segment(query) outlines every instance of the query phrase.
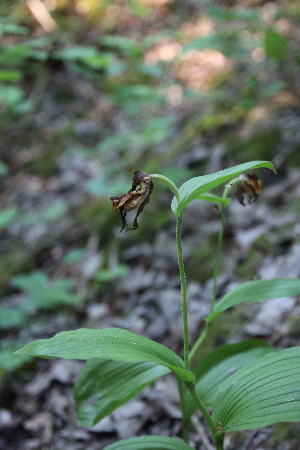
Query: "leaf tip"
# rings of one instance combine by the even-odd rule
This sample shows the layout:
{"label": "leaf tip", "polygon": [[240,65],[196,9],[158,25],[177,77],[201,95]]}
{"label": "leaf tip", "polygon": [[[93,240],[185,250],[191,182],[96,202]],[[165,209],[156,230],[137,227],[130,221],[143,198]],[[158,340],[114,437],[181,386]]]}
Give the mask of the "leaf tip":
{"label": "leaf tip", "polygon": [[277,171],[274,165],[269,161],[262,161],[263,166],[260,167],[264,167],[267,168],[271,170],[276,174],[277,174]]}
{"label": "leaf tip", "polygon": [[26,354],[22,351],[24,349],[22,348],[20,349],[19,349],[13,352],[13,356],[14,355]]}

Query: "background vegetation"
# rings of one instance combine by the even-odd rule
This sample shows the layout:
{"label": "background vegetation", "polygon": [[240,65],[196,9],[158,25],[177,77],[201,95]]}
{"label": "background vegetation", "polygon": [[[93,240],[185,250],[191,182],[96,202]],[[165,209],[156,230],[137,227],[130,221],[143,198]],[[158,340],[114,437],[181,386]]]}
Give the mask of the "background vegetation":
{"label": "background vegetation", "polygon": [[[43,374],[50,366],[47,361],[37,363],[24,357],[12,356],[12,352],[29,340],[50,336],[59,331],[85,326],[100,328],[108,323],[130,328],[162,341],[167,339],[180,349],[180,336],[149,326],[158,321],[159,311],[152,303],[153,288],[165,292],[166,317],[170,312],[169,292],[178,290],[173,232],[175,222],[169,207],[170,196],[163,187],[156,185],[149,204],[142,215],[138,231],[119,234],[120,216],[111,211],[110,196],[121,195],[130,188],[133,171],[160,172],[179,184],[189,177],[208,173],[251,160],[271,160],[278,171],[278,177],[265,173],[263,199],[257,212],[234,209],[228,225],[227,242],[228,260],[224,261],[220,293],[229,283],[261,276],[299,276],[299,220],[300,141],[299,120],[300,10],[298,0],[271,1],[149,0],[19,0],[14,2],[2,0],[0,7],[0,181],[1,185],[0,328],[1,426],[5,431],[0,443],[14,449],[26,441],[26,449],[38,448],[42,441],[45,448],[66,448],[69,437],[54,438],[54,432],[67,427],[70,421],[50,408],[45,399],[52,395],[52,382],[71,385],[77,368],[69,369],[67,380],[61,375],[48,378],[48,386],[40,387],[34,404],[31,378]],[[218,210],[196,206],[190,208],[185,233],[187,272],[193,288],[204,288],[200,297],[205,299],[211,282],[212,256],[218,230]],[[296,322],[291,325],[291,333],[281,345],[297,344],[299,338]],[[89,448],[117,430],[113,429],[96,438],[88,433],[77,440],[91,439]],[[147,319],[136,311],[141,293],[148,308]],[[49,432],[39,414],[51,409],[52,428]],[[290,449],[300,441],[285,428],[281,433],[290,438]],[[238,434],[227,448],[241,448]],[[243,322],[242,309],[234,317],[238,324]],[[282,443],[275,433],[270,448],[277,448],[276,438]],[[278,329],[266,336],[274,340]],[[199,247],[192,245],[197,234]],[[217,332],[212,341],[222,339]],[[229,330],[225,323],[219,331]],[[195,321],[195,334],[200,322]]]}

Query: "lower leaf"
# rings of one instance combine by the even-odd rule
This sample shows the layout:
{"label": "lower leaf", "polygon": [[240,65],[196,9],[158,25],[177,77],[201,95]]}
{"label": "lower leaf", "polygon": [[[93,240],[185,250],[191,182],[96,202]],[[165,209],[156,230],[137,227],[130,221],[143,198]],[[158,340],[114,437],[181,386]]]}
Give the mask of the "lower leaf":
{"label": "lower leaf", "polygon": [[159,377],[171,372],[167,368],[154,363],[142,362],[132,363],[99,359],[88,361],[76,382],[74,389],[74,395],[78,421],[82,426],[91,427],[109,414],[114,410],[125,403],[147,386]]}
{"label": "lower leaf", "polygon": [[[251,362],[256,360],[266,354],[277,350],[264,341],[256,339],[242,341],[238,343],[225,345],[220,347],[211,353],[193,370],[196,377],[196,389],[205,406],[211,406],[219,387],[226,379],[230,377],[242,367]],[[191,416],[196,409],[196,405],[186,390],[186,415]]]}
{"label": "lower leaf", "polygon": [[212,405],[214,422],[224,431],[233,431],[260,428],[280,422],[293,422],[300,421],[300,346],[270,353],[243,367],[220,385]]}
{"label": "lower leaf", "polygon": [[167,367],[179,378],[185,381],[193,383],[195,379],[194,374],[185,368],[184,362],[178,355],[168,348],[145,337],[133,333],[127,330],[117,328],[95,329],[83,329],[61,332],[49,339],[37,340],[26,345],[15,353],[46,358],[85,359],[96,359],[94,358],[109,359],[114,361],[137,362],[150,362]]}
{"label": "lower leaf", "polygon": [[103,450],[193,450],[193,448],[181,441],[172,438],[160,436],[146,436],[142,437],[131,438],[119,441],[104,448]]}

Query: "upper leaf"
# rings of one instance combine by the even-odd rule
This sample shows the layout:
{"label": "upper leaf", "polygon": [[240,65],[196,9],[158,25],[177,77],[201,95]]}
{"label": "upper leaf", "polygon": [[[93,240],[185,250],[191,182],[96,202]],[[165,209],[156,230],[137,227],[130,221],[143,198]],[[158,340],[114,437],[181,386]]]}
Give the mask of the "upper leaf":
{"label": "upper leaf", "polygon": [[183,442],[176,439],[171,438],[162,436],[145,436],[133,438],[126,439],[119,441],[104,448],[103,450],[194,450],[190,446]]}
{"label": "upper leaf", "polygon": [[168,368],[149,362],[142,362],[130,363],[122,361],[102,360],[88,360],[74,387],[74,396],[76,405],[77,419],[82,426],[91,427],[109,414],[114,410],[125,403],[135,395],[159,377],[171,372]]}
{"label": "upper leaf", "polygon": [[142,361],[152,362],[167,367],[177,376],[184,381],[194,382],[194,374],[185,369],[184,362],[178,355],[168,348],[145,337],[137,335],[127,330],[116,328],[108,328],[100,330],[88,329],[83,329],[61,332],[49,339],[37,340],[26,345],[15,353],[41,357],[55,358],[56,357],[68,359],[87,359],[100,358],[121,361],[133,362]]}
{"label": "upper leaf", "polygon": [[276,172],[274,166],[269,161],[254,161],[245,163],[204,176],[195,177],[189,180],[182,185],[179,190],[180,198],[179,206],[175,197],[173,199],[171,207],[174,213],[178,216],[180,216],[184,208],[193,200],[199,198],[200,195],[229,180],[248,170],[263,167],[268,168]]}
{"label": "upper leaf", "polygon": [[278,298],[299,295],[300,293],[300,279],[288,279],[255,280],[247,282],[240,285],[225,294],[215,306],[212,314],[206,318],[206,321],[211,322],[216,316],[218,314],[237,304],[248,302],[262,302],[274,298]]}
{"label": "upper leaf", "polygon": [[300,346],[270,353],[248,364],[239,370],[220,385],[212,404],[213,412],[212,417],[215,423],[222,428],[222,432],[261,428],[279,422],[291,422],[300,421]]}

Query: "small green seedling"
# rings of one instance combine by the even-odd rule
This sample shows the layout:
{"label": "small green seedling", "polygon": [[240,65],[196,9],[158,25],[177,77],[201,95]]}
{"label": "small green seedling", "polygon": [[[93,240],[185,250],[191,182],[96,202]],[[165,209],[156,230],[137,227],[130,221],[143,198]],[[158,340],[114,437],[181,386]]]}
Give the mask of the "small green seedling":
{"label": "small green seedling", "polygon": [[[250,301],[261,302],[269,299],[300,294],[300,280],[292,279],[257,280],[242,284],[226,294],[216,302],[216,290],[224,228],[226,207],[231,200],[226,196],[234,184],[238,187],[237,195],[242,204],[246,196],[250,202],[255,201],[261,189],[261,183],[255,175],[246,175],[245,171],[264,167],[275,171],[273,165],[266,161],[253,161],[208,175],[193,178],[184,183],[178,190],[174,183],[164,176],[137,171],[134,175],[132,187],[124,196],[112,198],[113,208],[121,211],[122,230],[127,227],[126,212],[137,207],[137,213],[131,229],[138,228],[138,216],[148,201],[156,180],[163,182],[172,190],[174,196],[171,207],[177,219],[176,237],[181,285],[183,328],[183,359],[169,348],[147,338],[123,329],[114,328],[102,329],[81,329],[60,333],[49,339],[33,341],[15,353],[19,354],[42,357],[88,360],[75,386],[74,392],[78,419],[82,425],[90,427],[119,407],[159,377],[172,372],[178,381],[181,403],[183,440],[157,436],[148,436],[125,439],[108,446],[106,450],[128,449],[135,450],[156,449],[189,450],[189,434],[191,418],[196,409],[200,410],[207,421],[217,450],[223,449],[225,432],[260,428],[279,422],[291,422],[300,421],[300,347],[277,349],[260,340],[247,340],[234,344],[221,346],[199,362],[200,350],[216,317],[234,305]],[[186,287],[181,238],[182,218],[184,208],[195,198],[219,203],[221,207],[221,222],[214,273],[214,283],[210,313],[206,319],[204,330],[190,349],[188,338],[188,321]],[[222,198],[207,192],[223,183],[227,183]]]}

